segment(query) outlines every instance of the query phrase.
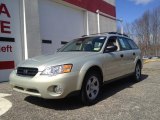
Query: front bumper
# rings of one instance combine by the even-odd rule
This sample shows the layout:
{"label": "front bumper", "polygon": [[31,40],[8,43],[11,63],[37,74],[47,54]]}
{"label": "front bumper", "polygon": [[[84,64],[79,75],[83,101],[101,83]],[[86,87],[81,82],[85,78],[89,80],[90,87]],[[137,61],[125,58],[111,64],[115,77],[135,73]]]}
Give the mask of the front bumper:
{"label": "front bumper", "polygon": [[[19,76],[16,74],[16,71],[13,71],[10,76],[10,83],[13,89],[13,90],[30,95],[40,97],[47,99],[57,99],[64,98],[72,92],[77,91],[78,75],[78,72],[76,73],[73,72],[64,74],[58,74],[60,75],[50,77],[45,75],[40,75],[40,71],[36,76],[33,77]],[[55,92],[55,89],[54,89],[56,86],[61,88],[61,91],[63,92],[59,93]]]}

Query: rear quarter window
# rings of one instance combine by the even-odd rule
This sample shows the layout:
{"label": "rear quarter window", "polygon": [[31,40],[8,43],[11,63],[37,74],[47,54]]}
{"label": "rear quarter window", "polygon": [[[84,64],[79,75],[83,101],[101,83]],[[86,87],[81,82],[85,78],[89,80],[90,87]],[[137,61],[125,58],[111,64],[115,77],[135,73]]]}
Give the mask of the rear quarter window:
{"label": "rear quarter window", "polygon": [[131,50],[132,48],[128,42],[129,41],[125,38],[121,37],[119,39],[119,43],[122,51],[123,50]]}
{"label": "rear quarter window", "polygon": [[132,49],[138,49],[138,47],[134,41],[130,39],[128,39],[128,43],[129,43]]}

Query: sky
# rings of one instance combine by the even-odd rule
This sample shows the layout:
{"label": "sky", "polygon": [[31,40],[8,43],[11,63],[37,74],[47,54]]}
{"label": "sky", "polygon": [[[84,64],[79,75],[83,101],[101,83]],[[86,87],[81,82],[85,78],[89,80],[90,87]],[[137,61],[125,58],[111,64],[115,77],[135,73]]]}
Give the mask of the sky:
{"label": "sky", "polygon": [[130,23],[142,16],[145,11],[147,10],[151,10],[159,6],[160,6],[160,0],[116,0],[116,11],[117,17],[118,19],[122,19],[124,22],[125,23]]}

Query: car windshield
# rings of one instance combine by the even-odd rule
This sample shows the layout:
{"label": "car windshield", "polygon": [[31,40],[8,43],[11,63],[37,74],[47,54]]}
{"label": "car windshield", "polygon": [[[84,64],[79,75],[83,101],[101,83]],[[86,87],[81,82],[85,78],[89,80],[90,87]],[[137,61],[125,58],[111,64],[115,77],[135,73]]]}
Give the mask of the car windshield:
{"label": "car windshield", "polygon": [[101,49],[106,39],[106,37],[102,37],[103,36],[99,37],[90,37],[80,38],[72,41],[67,44],[58,51],[59,52],[67,52],[74,51],[78,51],[82,52],[80,51],[86,52],[84,51],[89,52],[99,52]]}

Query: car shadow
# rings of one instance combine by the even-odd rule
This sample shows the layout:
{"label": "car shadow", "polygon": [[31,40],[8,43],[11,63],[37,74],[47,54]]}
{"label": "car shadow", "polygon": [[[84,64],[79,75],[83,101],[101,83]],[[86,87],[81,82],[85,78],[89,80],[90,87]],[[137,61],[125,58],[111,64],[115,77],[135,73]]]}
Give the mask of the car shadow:
{"label": "car shadow", "polygon": [[[78,109],[84,107],[85,107],[81,102],[80,97],[76,96],[68,97],[64,99],[54,100],[49,100],[36,97],[30,96],[29,96],[25,98],[25,102],[26,101],[30,103],[38,106],[43,107],[50,109],[61,110],[71,110]],[[124,89],[128,88],[132,88],[132,84],[133,85],[137,83],[133,82],[132,81],[133,78],[129,77],[127,78],[121,79],[117,81],[112,82],[103,86],[102,91],[103,91],[101,96],[99,102],[112,96],[120,91],[122,91]],[[146,79],[149,76],[144,74],[142,76],[142,81]]]}
{"label": "car shadow", "polygon": [[26,101],[30,103],[38,106],[43,107],[50,109],[61,110],[72,110],[84,107],[84,106],[81,102],[79,98],[80,97],[75,96],[69,97],[62,99],[56,99],[58,100],[54,99],[45,99],[32,96],[29,96],[25,98],[25,102]]}
{"label": "car shadow", "polygon": [[[100,101],[101,101],[112,96],[117,93],[123,90],[124,89],[129,88],[133,88],[131,87],[135,84],[138,84],[139,82],[135,83],[137,82],[134,82],[134,78],[130,77],[126,77],[128,78],[124,78],[110,83],[103,86],[102,92],[103,92],[101,96]],[[144,81],[145,80],[148,78],[148,75],[142,74],[142,77],[140,82]]]}

